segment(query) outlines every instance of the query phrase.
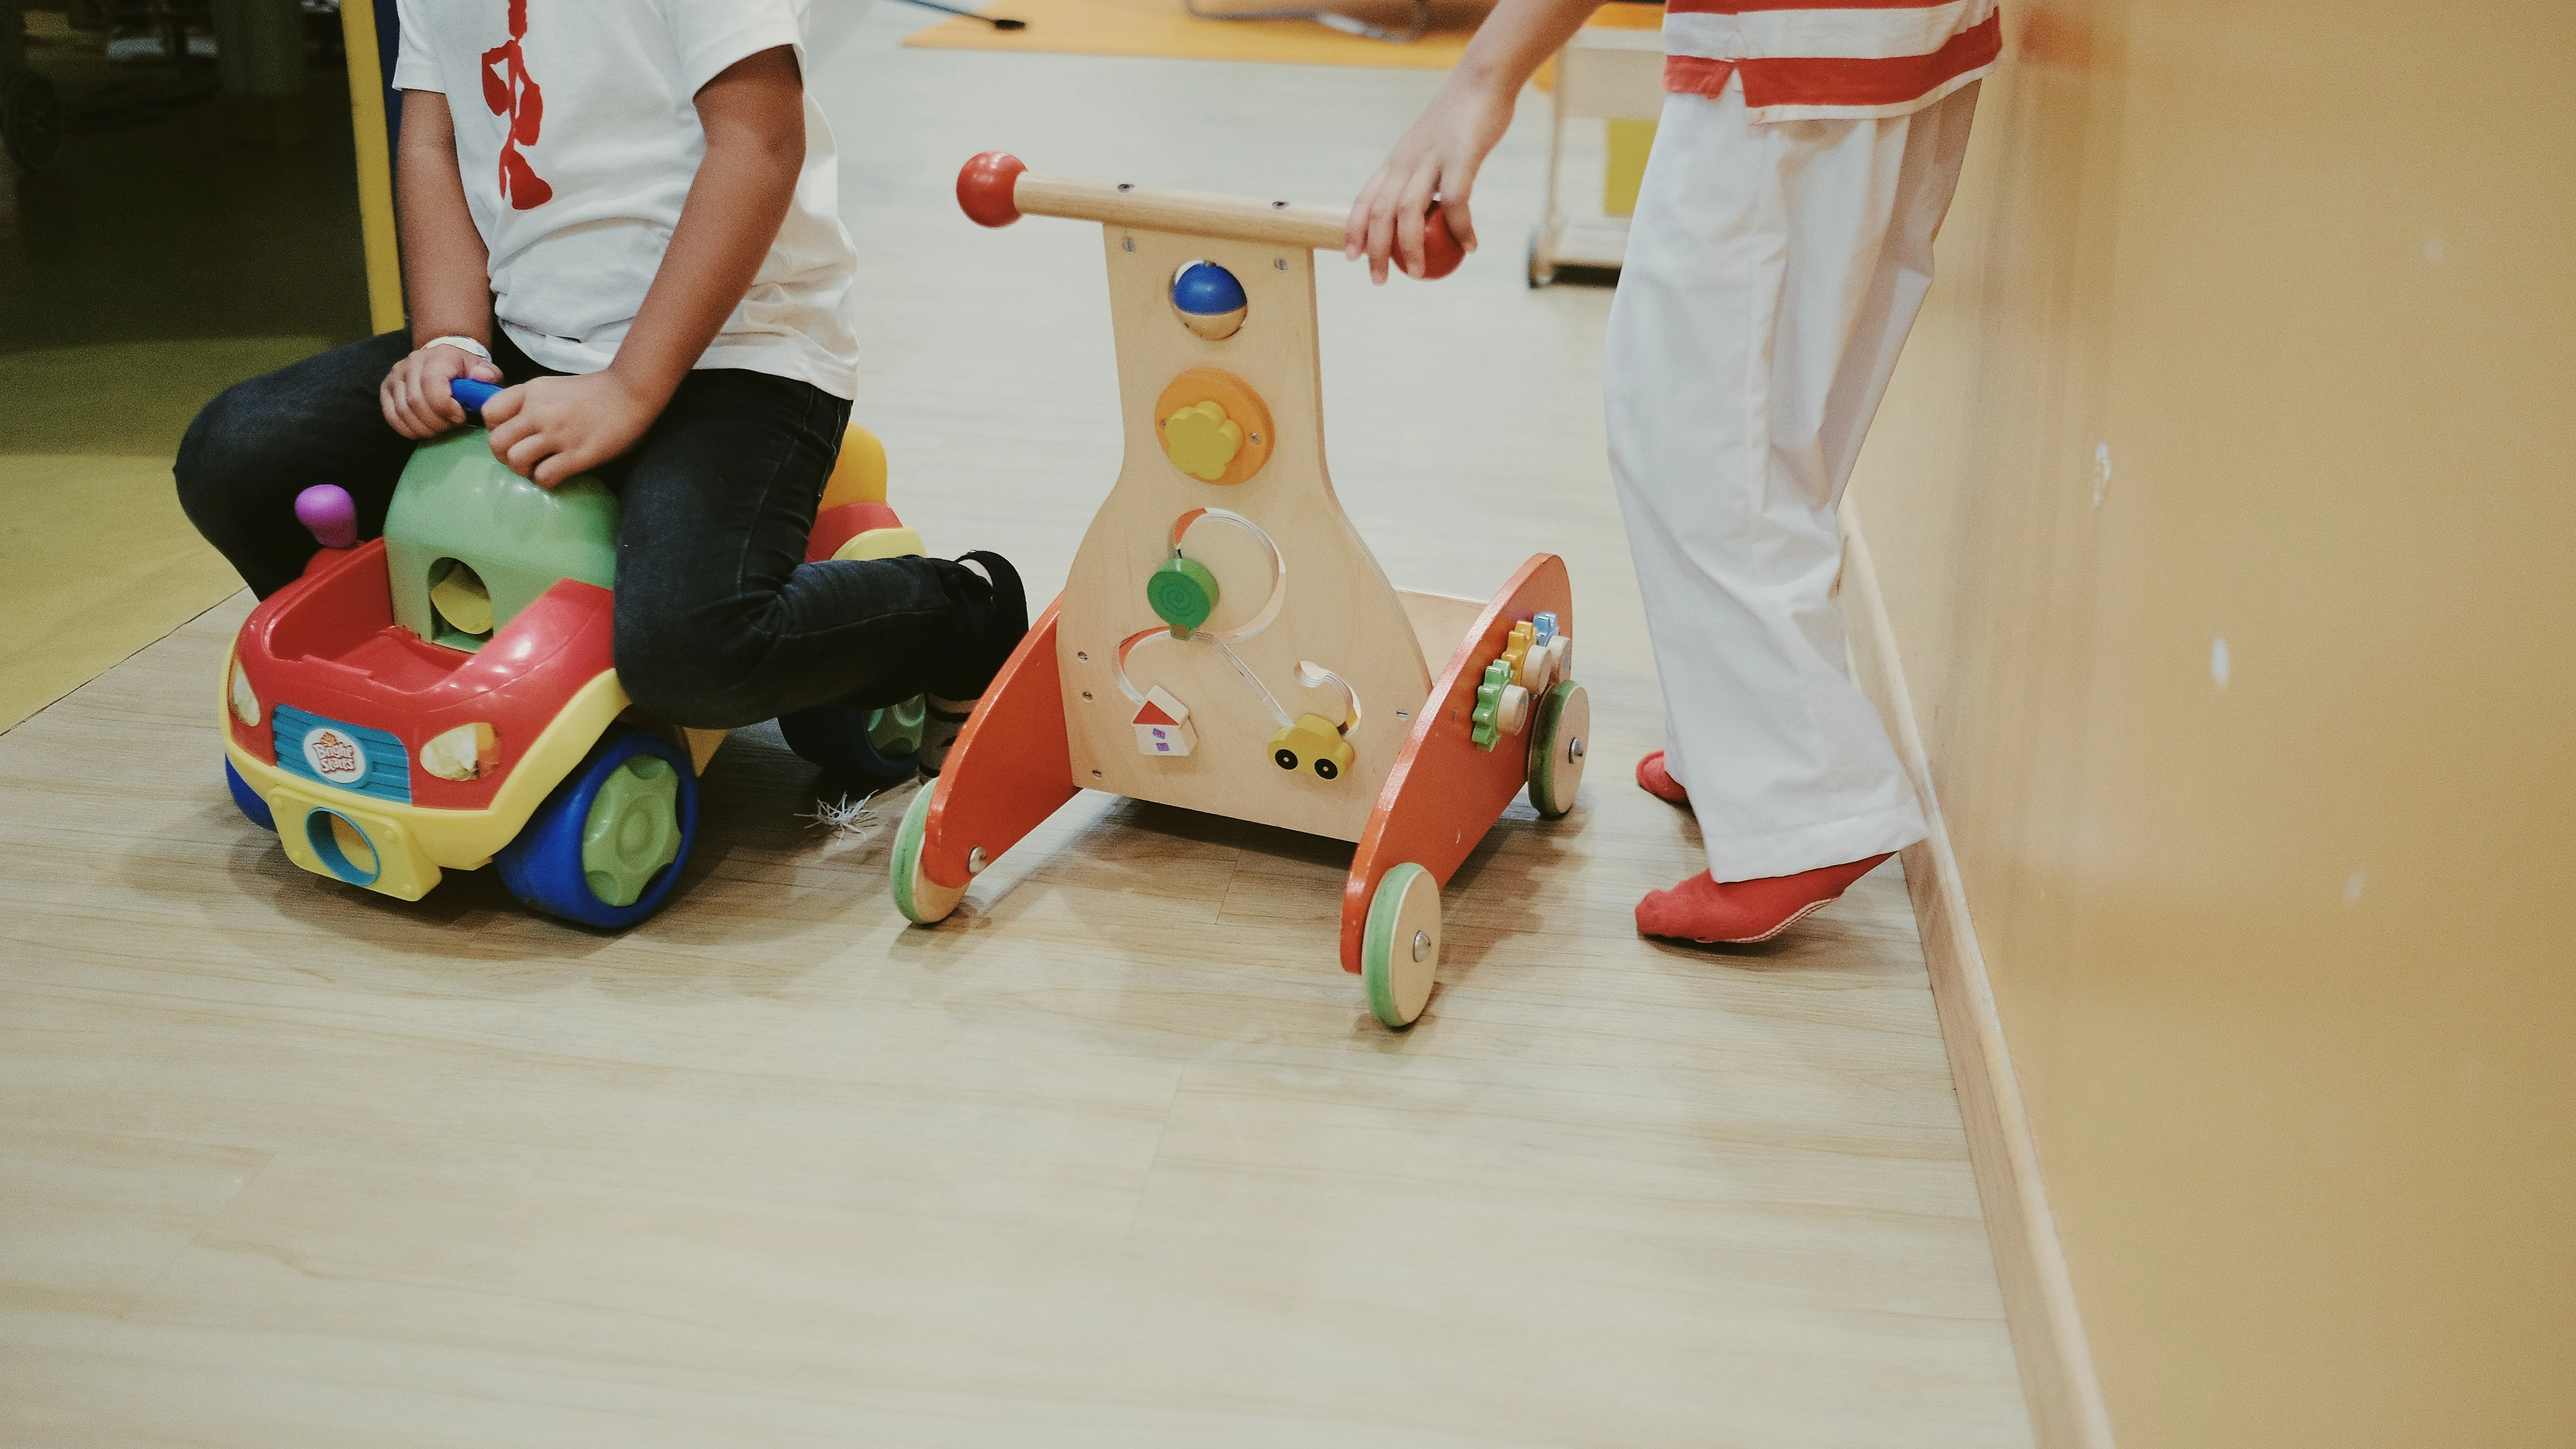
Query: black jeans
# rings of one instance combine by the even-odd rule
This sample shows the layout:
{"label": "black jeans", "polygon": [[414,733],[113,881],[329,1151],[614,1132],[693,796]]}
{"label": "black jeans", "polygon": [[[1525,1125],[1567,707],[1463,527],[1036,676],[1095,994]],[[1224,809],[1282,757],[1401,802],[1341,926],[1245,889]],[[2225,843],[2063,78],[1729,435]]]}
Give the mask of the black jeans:
{"label": "black jeans", "polygon": [[[962,701],[980,694],[1027,626],[1015,576],[999,590],[959,563],[934,558],[804,563],[805,545],[851,406],[804,382],[739,369],[696,370],[630,452],[596,471],[621,496],[614,625],[615,662],[628,695],[652,715],[695,728],[739,727],[820,703],[883,706],[926,691]],[[298,578],[316,545],[292,514],[295,496],[314,484],[337,483],[355,499],[361,538],[380,534],[395,484],[415,446],[382,420],[377,391],[386,373],[412,350],[407,333],[391,333],[337,349],[230,388],[207,406],[188,428],[173,471],[187,516],[263,598]],[[492,353],[511,384],[548,374],[501,336]]]}

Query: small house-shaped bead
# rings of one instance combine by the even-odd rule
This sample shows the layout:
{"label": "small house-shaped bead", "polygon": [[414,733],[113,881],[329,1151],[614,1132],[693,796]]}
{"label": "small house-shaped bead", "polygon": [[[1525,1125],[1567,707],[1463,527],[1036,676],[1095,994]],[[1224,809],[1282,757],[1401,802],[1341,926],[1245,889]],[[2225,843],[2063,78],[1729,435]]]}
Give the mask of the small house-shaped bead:
{"label": "small house-shaped bead", "polygon": [[1139,753],[1150,756],[1188,756],[1194,751],[1196,740],[1187,707],[1159,686],[1149,690],[1146,700],[1132,720]]}

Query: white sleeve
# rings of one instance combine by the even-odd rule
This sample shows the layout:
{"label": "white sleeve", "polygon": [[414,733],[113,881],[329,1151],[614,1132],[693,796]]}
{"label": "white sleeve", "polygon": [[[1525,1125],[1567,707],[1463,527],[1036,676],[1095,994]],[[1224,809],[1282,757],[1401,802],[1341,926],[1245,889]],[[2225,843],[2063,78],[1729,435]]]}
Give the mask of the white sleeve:
{"label": "white sleeve", "polygon": [[682,93],[692,96],[723,71],[751,55],[782,46],[796,48],[802,68],[802,23],[805,6],[800,0],[660,0],[669,37],[679,62]]}
{"label": "white sleeve", "polygon": [[[397,61],[390,85],[392,89],[445,93],[450,88],[441,75],[431,43],[423,6],[415,0],[398,0],[397,9],[399,31]],[[370,0],[344,0],[344,3],[370,3]]]}

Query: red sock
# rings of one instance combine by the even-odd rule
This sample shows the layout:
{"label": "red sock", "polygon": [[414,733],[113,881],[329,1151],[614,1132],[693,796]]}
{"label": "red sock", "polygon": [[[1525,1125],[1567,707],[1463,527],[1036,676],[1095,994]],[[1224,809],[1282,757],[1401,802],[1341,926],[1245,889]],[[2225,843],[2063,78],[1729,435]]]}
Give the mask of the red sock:
{"label": "red sock", "polygon": [[1665,750],[1656,750],[1642,757],[1637,766],[1636,775],[1638,784],[1648,792],[1670,803],[1688,808],[1690,803],[1686,789],[1670,775],[1665,763],[1666,754]]}
{"label": "red sock", "polygon": [[1890,857],[1886,852],[1858,861],[1779,877],[1719,884],[1705,871],[1669,889],[1650,892],[1637,905],[1634,917],[1640,934],[1711,944],[1760,942],[1775,938],[1798,920],[1838,898],[1853,883]]}

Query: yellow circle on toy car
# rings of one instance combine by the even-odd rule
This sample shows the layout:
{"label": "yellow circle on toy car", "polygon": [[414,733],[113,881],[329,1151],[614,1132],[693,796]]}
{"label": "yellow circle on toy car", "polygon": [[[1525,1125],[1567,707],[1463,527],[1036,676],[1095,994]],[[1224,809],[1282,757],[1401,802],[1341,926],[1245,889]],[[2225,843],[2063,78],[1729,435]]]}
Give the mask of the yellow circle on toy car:
{"label": "yellow circle on toy car", "polygon": [[1348,771],[1356,752],[1334,725],[1317,715],[1305,714],[1273,736],[1269,745],[1274,764],[1290,772],[1306,770],[1326,781],[1336,780]]}

